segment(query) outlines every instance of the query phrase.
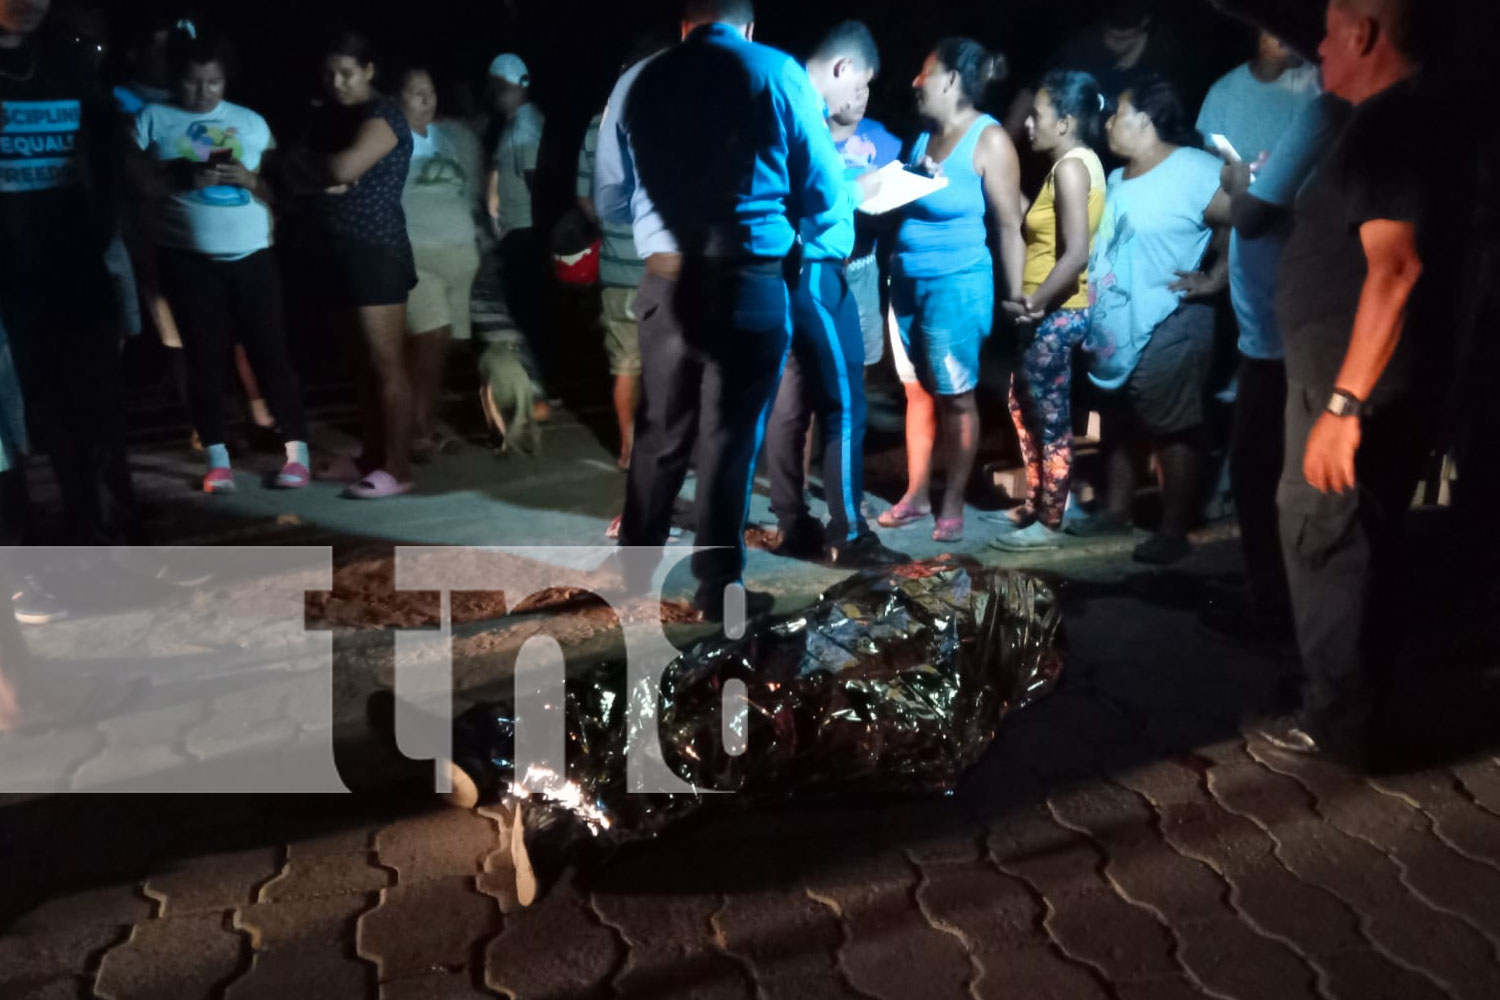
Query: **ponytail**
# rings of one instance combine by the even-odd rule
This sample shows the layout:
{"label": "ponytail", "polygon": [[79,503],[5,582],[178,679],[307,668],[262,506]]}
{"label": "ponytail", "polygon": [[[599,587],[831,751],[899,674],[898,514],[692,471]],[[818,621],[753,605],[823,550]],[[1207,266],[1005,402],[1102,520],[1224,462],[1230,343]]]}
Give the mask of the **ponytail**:
{"label": "ponytail", "polygon": [[951,37],[939,42],[934,51],[939,62],[947,69],[958,75],[962,95],[972,106],[982,100],[988,87],[1003,81],[1008,75],[1008,61],[1002,53],[988,53],[981,44],[971,39],[959,37]]}
{"label": "ponytail", "polygon": [[1059,118],[1067,117],[1074,119],[1077,137],[1084,145],[1097,149],[1102,141],[1102,129],[1107,103],[1095,78],[1090,73],[1073,70],[1053,70],[1045,75],[1040,85],[1048,94]]}

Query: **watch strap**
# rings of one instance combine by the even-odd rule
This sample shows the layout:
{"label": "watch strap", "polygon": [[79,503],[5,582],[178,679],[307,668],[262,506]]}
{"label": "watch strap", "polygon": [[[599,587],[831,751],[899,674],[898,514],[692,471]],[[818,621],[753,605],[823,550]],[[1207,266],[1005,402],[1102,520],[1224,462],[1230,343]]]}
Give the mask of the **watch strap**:
{"label": "watch strap", "polygon": [[1361,415],[1365,402],[1346,390],[1335,388],[1332,393],[1325,408],[1328,412],[1340,417],[1355,416]]}

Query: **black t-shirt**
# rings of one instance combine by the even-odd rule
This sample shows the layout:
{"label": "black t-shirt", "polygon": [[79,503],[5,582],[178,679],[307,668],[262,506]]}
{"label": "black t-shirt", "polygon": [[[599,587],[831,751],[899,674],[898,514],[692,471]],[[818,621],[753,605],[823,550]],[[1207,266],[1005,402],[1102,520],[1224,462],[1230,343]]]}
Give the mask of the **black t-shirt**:
{"label": "black t-shirt", "polygon": [[1332,391],[1346,354],[1368,267],[1359,231],[1366,222],[1382,219],[1416,225],[1419,252],[1424,262],[1424,274],[1408,305],[1407,322],[1396,353],[1383,374],[1371,399],[1378,399],[1410,387],[1417,377],[1429,374],[1442,357],[1444,332],[1429,303],[1431,289],[1439,284],[1440,255],[1428,251],[1432,241],[1426,207],[1431,194],[1430,155],[1416,136],[1425,116],[1416,84],[1407,80],[1356,106],[1346,127],[1299,195],[1295,206],[1293,230],[1281,257],[1276,304],[1278,321],[1283,331],[1288,379],[1316,391]]}
{"label": "black t-shirt", "polygon": [[114,229],[118,172],[118,128],[112,101],[96,76],[79,60],[63,52],[30,42],[16,49],[0,49],[0,207],[0,281],[14,292],[35,289],[37,281],[76,280],[79,265],[98,263]]}

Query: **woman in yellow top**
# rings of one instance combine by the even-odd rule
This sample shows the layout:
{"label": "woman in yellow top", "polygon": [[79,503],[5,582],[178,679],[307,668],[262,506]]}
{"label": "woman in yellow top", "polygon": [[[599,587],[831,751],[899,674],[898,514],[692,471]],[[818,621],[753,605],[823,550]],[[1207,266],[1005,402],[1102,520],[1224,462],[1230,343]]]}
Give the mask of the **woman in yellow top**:
{"label": "woman in yellow top", "polygon": [[1026,125],[1032,149],[1049,157],[1053,165],[1041,190],[1025,217],[1023,231],[1027,245],[1022,299],[1004,304],[1030,338],[1011,383],[1010,408],[1028,471],[1028,502],[1000,521],[1005,530],[993,543],[1002,549],[1019,550],[1058,547],[1072,466],[1071,388],[1072,355],[1088,331],[1090,313],[1086,272],[1092,240],[1103,213],[1106,179],[1101,162],[1090,146],[1099,137],[1105,102],[1093,77],[1082,72],[1062,70],[1048,73],[1037,92]]}

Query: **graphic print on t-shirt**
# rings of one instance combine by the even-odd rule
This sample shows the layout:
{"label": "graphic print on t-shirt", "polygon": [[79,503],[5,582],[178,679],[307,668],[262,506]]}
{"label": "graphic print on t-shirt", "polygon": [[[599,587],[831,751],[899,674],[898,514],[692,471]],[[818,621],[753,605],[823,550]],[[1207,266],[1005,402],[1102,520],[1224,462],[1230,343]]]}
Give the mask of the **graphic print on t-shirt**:
{"label": "graphic print on t-shirt", "polygon": [[[186,134],[177,141],[177,151],[182,158],[197,163],[206,163],[231,160],[237,162],[243,162],[244,151],[235,126],[222,127],[203,121],[195,121],[188,126]],[[189,197],[207,204],[222,206],[242,206],[250,203],[252,197],[246,189],[227,185],[216,185],[195,191]]]}
{"label": "graphic print on t-shirt", "polygon": [[0,101],[0,193],[15,193],[48,190],[72,186],[80,183],[81,175],[76,159],[77,141],[81,123],[81,105],[76,99],[43,101]]}
{"label": "graphic print on t-shirt", "polygon": [[457,160],[439,151],[432,154],[415,160],[417,165],[409,182],[414,186],[423,188],[440,187],[450,187],[462,191],[467,181],[466,173]]}
{"label": "graphic print on t-shirt", "polygon": [[1135,233],[1128,214],[1120,213],[1097,260],[1103,267],[1102,273],[1090,282],[1089,294],[1094,320],[1085,339],[1084,348],[1102,360],[1112,358],[1117,351],[1116,333],[1104,317],[1120,314],[1129,308],[1131,301],[1128,277],[1123,281],[1120,271],[1128,263],[1129,257],[1121,253],[1134,238]]}

